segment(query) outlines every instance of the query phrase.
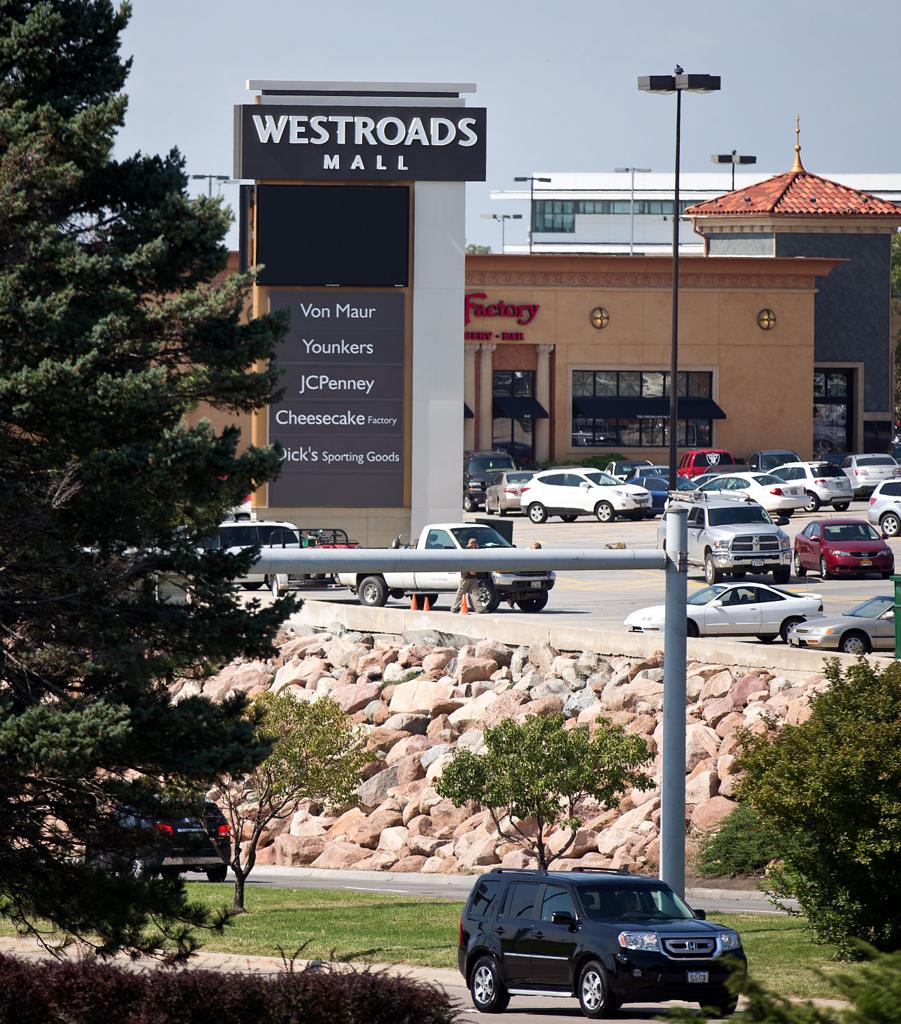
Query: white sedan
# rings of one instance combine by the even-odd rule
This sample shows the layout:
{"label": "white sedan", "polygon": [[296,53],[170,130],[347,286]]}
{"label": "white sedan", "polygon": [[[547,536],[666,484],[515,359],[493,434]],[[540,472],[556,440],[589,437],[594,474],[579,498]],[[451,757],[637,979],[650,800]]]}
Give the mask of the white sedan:
{"label": "white sedan", "polygon": [[698,489],[706,493],[721,493],[746,496],[757,502],[769,513],[779,513],[788,515],[806,505],[808,500],[805,490],[802,486],[787,483],[772,474],[756,472],[745,472],[741,473],[719,474],[701,485]]}
{"label": "white sedan", "polygon": [[[822,614],[823,606],[821,594],[798,594],[761,583],[747,584],[742,582],[716,584],[699,590],[688,599],[687,632],[689,636],[753,635],[766,642],[772,641],[779,635],[786,643],[789,629],[809,617]],[[662,633],[664,629],[664,605],[639,609],[628,616],[624,624],[629,631]]]}

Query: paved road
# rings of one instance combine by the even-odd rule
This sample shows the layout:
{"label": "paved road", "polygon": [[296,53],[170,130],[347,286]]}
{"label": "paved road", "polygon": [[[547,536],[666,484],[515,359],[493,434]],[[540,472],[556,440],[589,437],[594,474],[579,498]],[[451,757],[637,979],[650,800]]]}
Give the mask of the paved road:
{"label": "paved road", "polygon": [[[563,572],[558,574],[557,584],[541,617],[551,617],[555,623],[619,630],[627,614],[645,606],[664,603],[663,574],[652,570],[624,570],[612,572]],[[524,547],[539,539],[545,548],[600,549],[610,544],[622,543],[631,548],[655,548],[658,520],[601,524],[586,518],[567,525],[556,519],[537,526],[519,515],[510,518],[514,525],[514,542]],[[802,579],[793,579],[790,586],[796,593],[822,593],[826,615],[839,613],[874,595],[892,593],[892,584],[879,578],[821,580],[818,575],[809,575]],[[815,516],[796,514],[785,528],[792,538],[814,518],[832,518],[839,515],[850,515],[866,520],[867,502],[856,500],[846,514],[823,509]],[[354,603],[357,599],[341,588],[319,589],[308,588],[301,595],[313,599]],[[705,586],[700,569],[693,569],[689,578],[689,593]],[[889,541],[901,569],[901,539]],[[524,613],[505,607],[496,613],[500,618]],[[449,608],[449,597],[442,596],[438,608]],[[264,601],[272,600],[267,595],[247,593],[247,598],[259,597]],[[401,603],[390,601],[389,606],[401,607]],[[758,577],[771,584],[772,577]],[[471,514],[464,517],[470,520],[480,517]],[[742,642],[757,643],[754,638]]]}
{"label": "paved road", "polygon": [[[407,894],[464,901],[478,875],[425,875],[417,873],[401,873],[358,871],[338,871],[319,869],[257,866],[252,873],[248,883],[272,888],[350,890],[391,895]],[[729,891],[700,888],[689,888],[687,896],[691,904],[714,913],[736,913],[775,914],[779,913],[763,895],[747,891]],[[188,873],[185,878],[192,881],[203,881],[202,874]]]}

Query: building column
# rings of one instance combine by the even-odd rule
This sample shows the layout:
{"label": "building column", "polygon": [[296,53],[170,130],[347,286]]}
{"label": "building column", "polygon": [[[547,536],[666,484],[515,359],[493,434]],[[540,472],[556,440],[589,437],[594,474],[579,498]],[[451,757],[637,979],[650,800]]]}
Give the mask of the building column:
{"label": "building column", "polygon": [[[542,407],[550,413],[550,357],[555,348],[555,344],[541,344],[537,346],[536,399]],[[550,457],[550,419],[536,419],[533,421],[535,462],[546,462]]]}
{"label": "building column", "polygon": [[478,430],[478,442],[481,449],[491,449],[492,445],[493,423],[493,354],[497,346],[493,343],[482,343],[480,347]]}
{"label": "building column", "polygon": [[[475,417],[476,403],[476,386],[475,357],[478,350],[478,345],[464,345],[465,356],[464,371],[464,401]],[[475,434],[475,419],[464,419],[464,449],[471,450],[476,447]]]}

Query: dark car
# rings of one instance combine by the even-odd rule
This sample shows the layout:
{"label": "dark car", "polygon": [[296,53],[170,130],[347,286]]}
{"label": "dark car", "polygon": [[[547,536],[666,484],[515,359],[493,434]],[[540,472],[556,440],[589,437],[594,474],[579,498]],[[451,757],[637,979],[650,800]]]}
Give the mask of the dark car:
{"label": "dark car", "polygon": [[119,853],[113,858],[106,858],[113,870],[141,877],[175,877],[188,870],[205,872],[210,882],[223,882],[226,878],[228,862],[231,858],[231,841],[230,828],[220,808],[214,802],[206,801],[201,814],[181,813],[171,810],[154,817],[140,816],[128,809],[123,809],[118,816],[122,827],[133,831],[135,838],[134,845],[128,853]]}
{"label": "dark car", "polygon": [[[625,482],[635,484],[644,488],[651,494],[653,515],[660,514],[664,510],[669,493],[669,486],[667,478],[654,471],[643,473],[639,471],[628,477]],[[693,490],[693,482],[683,477],[677,477],[677,490]]]}
{"label": "dark car", "polygon": [[851,518],[831,518],[811,521],[794,539],[793,570],[796,576],[803,577],[808,570],[819,573],[823,579],[835,576],[862,576],[873,573],[881,575],[886,580],[894,573],[894,557],[891,549],[882,537],[869,523]]}
{"label": "dark car", "polygon": [[747,459],[747,470],[759,470],[763,472],[768,472],[777,467],[790,463],[801,462],[800,454],[793,450],[761,450],[752,452]]}
{"label": "dark car", "polygon": [[459,924],[458,966],[466,981],[476,1008],[483,1013],[503,1012],[513,995],[555,995],[578,998],[584,1015],[595,1020],[609,1015],[625,1002],[695,1001],[723,1016],[733,1013],[738,1001],[726,986],[733,969],[743,977],[747,963],[737,932],[706,920],[703,911],[694,911],[662,880],[612,871],[577,868],[570,872],[495,869],[479,878],[470,895]]}
{"label": "dark car", "polygon": [[463,510],[470,512],[484,507],[487,488],[498,472],[518,469],[513,458],[508,452],[501,450],[464,451],[463,472]]}

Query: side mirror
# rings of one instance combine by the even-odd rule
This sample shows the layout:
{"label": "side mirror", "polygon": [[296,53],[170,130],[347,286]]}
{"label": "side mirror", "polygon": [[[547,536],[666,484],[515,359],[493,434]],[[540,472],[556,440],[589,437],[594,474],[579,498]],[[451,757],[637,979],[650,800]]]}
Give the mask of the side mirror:
{"label": "side mirror", "polygon": [[716,598],[709,603],[709,607],[722,607],[723,603],[720,598]]}
{"label": "side mirror", "polygon": [[588,481],[582,481],[579,486],[583,489],[589,489],[590,485]]}
{"label": "side mirror", "polygon": [[576,924],[576,920],[572,913],[568,911],[552,911],[551,924],[564,925],[574,929]]}
{"label": "side mirror", "polygon": [[693,913],[695,918],[701,920],[706,920],[707,917],[705,909],[693,909]]}

